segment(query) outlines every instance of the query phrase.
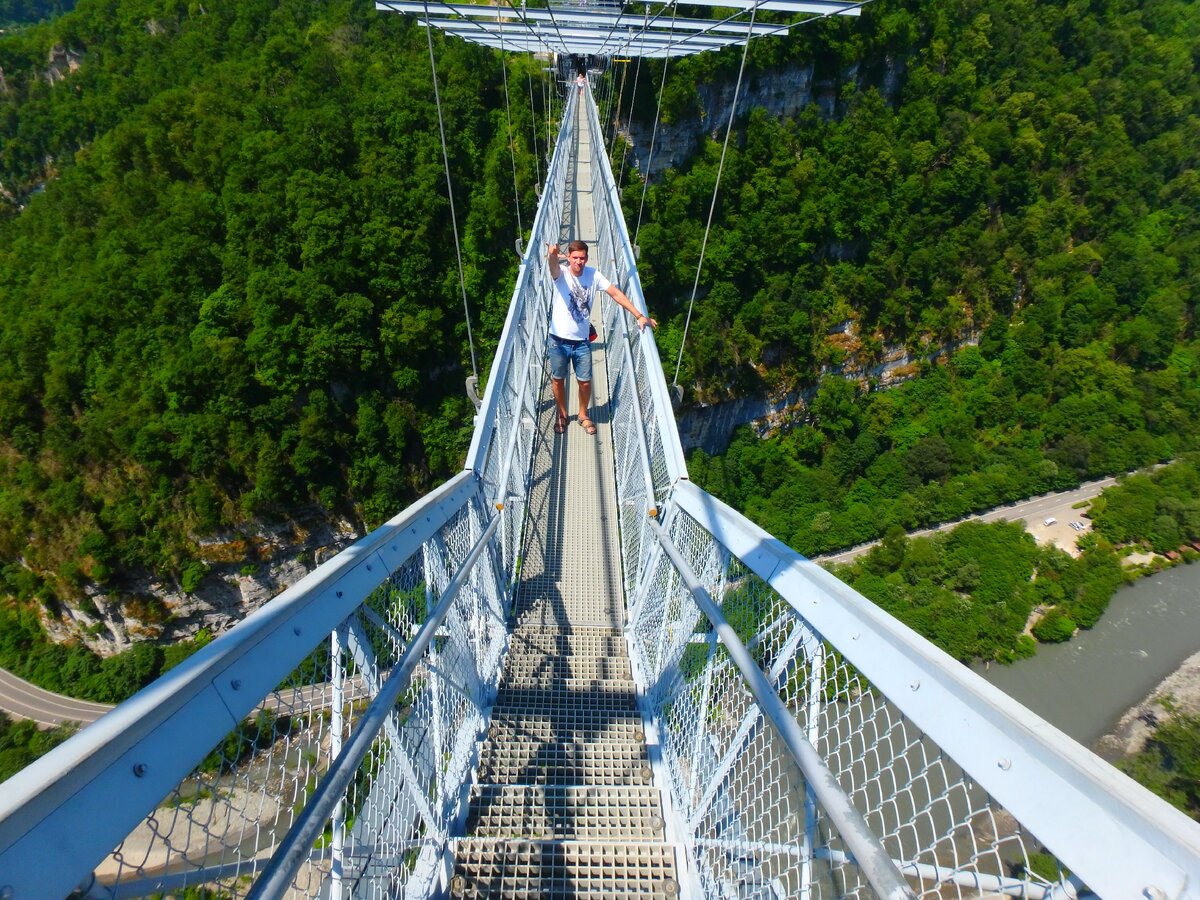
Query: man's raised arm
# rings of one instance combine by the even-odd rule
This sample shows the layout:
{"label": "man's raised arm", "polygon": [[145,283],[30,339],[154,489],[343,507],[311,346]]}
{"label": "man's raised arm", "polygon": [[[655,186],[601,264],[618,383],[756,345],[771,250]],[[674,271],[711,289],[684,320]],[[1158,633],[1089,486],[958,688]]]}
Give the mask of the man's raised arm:
{"label": "man's raised arm", "polygon": [[553,243],[548,245],[547,257],[549,273],[552,281],[557,281],[560,275],[559,252],[559,247],[557,243]]}

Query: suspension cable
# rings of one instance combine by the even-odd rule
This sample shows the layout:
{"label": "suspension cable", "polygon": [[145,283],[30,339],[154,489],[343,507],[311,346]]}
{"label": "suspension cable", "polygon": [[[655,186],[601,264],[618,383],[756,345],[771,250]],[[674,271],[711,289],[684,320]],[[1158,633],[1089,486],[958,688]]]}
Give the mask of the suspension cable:
{"label": "suspension cable", "polygon": [[[633,111],[636,103],[637,89],[643,55],[639,53],[637,57],[637,62],[635,68],[635,76],[632,88],[630,106],[627,123],[628,139],[623,142],[620,171],[618,177],[618,192],[622,189],[625,170],[625,163],[629,147],[632,142],[632,123]],[[648,14],[649,6],[646,10],[646,23],[643,27],[642,47],[644,47],[644,38],[645,30],[648,25]]]}
{"label": "suspension cable", "polygon": [[633,242],[636,246],[651,174],[651,169],[658,128],[661,118],[662,100],[666,82],[674,31],[674,27],[678,3],[673,4],[668,43],[664,59],[662,75],[654,124],[648,156],[642,194],[635,229]]}
{"label": "suspension cable", "polygon": [[478,383],[478,372],[465,282],[465,278],[453,196],[453,188],[448,158],[447,145],[440,99],[432,39],[432,26],[429,20],[428,2],[425,6],[426,30],[433,86],[438,117],[439,131],[447,185],[447,194],[449,201],[460,285],[462,293],[466,326],[472,366],[473,379]]}
{"label": "suspension cable", "polygon": [[622,68],[622,75],[615,105],[615,113],[612,117],[612,123],[611,136],[609,140],[609,146],[615,143],[620,124],[621,107],[623,102],[623,94],[628,72],[628,61],[626,61]]}
{"label": "suspension cable", "polygon": [[529,93],[531,116],[531,128],[533,137],[536,185],[539,196],[541,192],[540,157],[538,147],[538,125],[536,119],[536,113],[531,74],[527,72],[527,81]]}
{"label": "suspension cable", "polygon": [[497,20],[501,46],[500,60],[503,76],[503,84],[505,101],[507,130],[514,189],[514,201],[518,230],[518,240],[523,239],[523,227],[521,219],[521,208],[515,157],[515,140],[512,127],[509,91],[507,75],[507,59],[504,45],[503,28],[500,24],[500,7],[497,5]]}
{"label": "suspension cable", "polygon": [[543,110],[545,118],[546,132],[546,159],[548,170],[549,170],[552,153],[551,145],[552,141],[551,130],[550,94],[546,72],[543,67],[541,78],[541,82],[543,102]]}
{"label": "suspension cable", "polygon": [[[672,385],[677,388],[680,368],[700,279],[709,235],[716,205],[723,172],[723,167],[735,117],[750,43],[749,35],[746,41],[733,97],[719,164],[706,224],[693,288],[689,304],[674,377]],[[752,6],[749,29],[753,29],[757,10],[762,0]]]}

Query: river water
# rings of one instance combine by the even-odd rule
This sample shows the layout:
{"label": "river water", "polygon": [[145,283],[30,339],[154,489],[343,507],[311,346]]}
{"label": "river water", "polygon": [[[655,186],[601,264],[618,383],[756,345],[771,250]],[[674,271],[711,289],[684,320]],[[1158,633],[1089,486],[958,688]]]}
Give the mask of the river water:
{"label": "river water", "polygon": [[992,664],[985,670],[975,667],[983,677],[1081,743],[1089,747],[1110,730],[1128,709],[1143,700],[1165,677],[1175,671],[1185,659],[1200,650],[1200,564],[1180,565],[1120,588],[1097,625],[1063,644],[1039,645],[1036,656],[1007,666]]}

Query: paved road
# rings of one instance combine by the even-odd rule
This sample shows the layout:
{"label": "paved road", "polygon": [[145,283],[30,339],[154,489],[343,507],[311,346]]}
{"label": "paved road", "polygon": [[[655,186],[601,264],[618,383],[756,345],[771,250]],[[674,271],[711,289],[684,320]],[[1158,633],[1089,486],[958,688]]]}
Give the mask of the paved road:
{"label": "paved road", "polygon": [[[1043,495],[998,507],[983,513],[910,533],[908,537],[916,537],[954,528],[965,521],[1024,521],[1037,539],[1042,542],[1053,540],[1062,547],[1064,539],[1075,537],[1066,523],[1072,519],[1078,520],[1080,512],[1072,509],[1074,504],[1093,499],[1105,489],[1118,483],[1116,476],[1082,484],[1078,489]],[[843,564],[871,549],[879,542],[873,541],[836,554],[814,557],[814,561]],[[1043,526],[1044,520],[1052,517],[1058,520],[1054,526]]]}
{"label": "paved road", "polygon": [[53,726],[68,722],[91,723],[113,708],[109,705],[79,700],[44,690],[0,668],[0,708],[13,717],[30,719],[44,726]]}
{"label": "paved road", "polygon": [[[67,722],[89,724],[114,708],[110,705],[79,700],[44,690],[0,668],[0,709],[14,717],[34,720],[43,726],[52,726]],[[269,708],[277,714],[295,713],[297,709],[308,710],[327,707],[333,697],[326,683],[282,692],[279,696],[272,696],[257,708]],[[345,699],[349,702],[369,700],[371,696],[362,678],[357,676],[347,679],[344,689]]]}

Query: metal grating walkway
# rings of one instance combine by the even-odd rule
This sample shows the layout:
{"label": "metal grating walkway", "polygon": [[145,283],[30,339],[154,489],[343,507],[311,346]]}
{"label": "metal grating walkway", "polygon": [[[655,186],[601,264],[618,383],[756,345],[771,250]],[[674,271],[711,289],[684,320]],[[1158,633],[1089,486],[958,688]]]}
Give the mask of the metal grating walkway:
{"label": "metal grating walkway", "polygon": [[[593,346],[593,395],[591,413],[598,433],[590,437],[577,422],[577,392],[573,380],[566,386],[571,421],[564,435],[554,434],[555,409],[548,382],[542,395],[521,581],[515,599],[509,652],[471,795],[466,836],[456,842],[451,897],[560,897],[599,892],[609,897],[672,897],[678,893],[674,847],[666,842],[661,797],[653,776],[623,634],[624,602],[603,335]],[[590,149],[583,126],[583,138],[573,147],[562,241],[579,237],[593,244],[595,228],[590,195],[579,186],[590,185]]]}

